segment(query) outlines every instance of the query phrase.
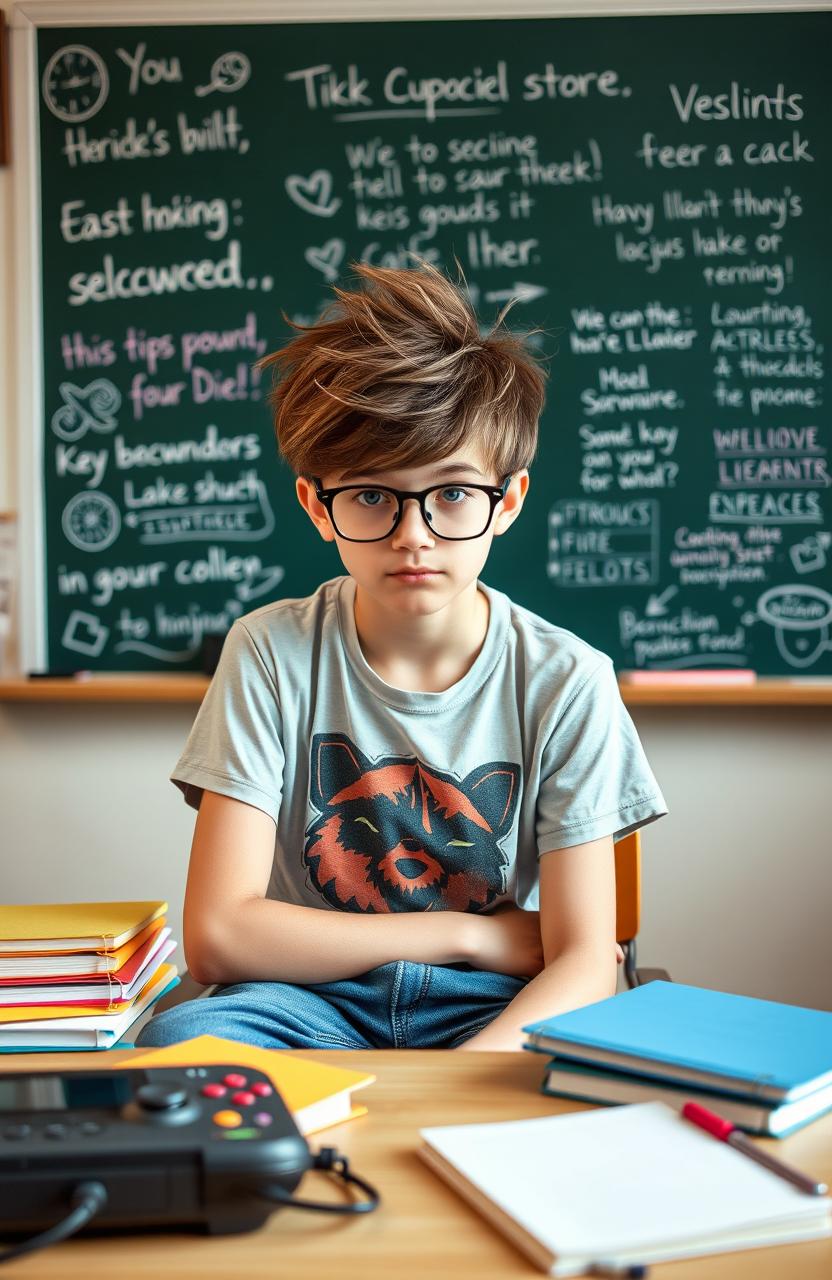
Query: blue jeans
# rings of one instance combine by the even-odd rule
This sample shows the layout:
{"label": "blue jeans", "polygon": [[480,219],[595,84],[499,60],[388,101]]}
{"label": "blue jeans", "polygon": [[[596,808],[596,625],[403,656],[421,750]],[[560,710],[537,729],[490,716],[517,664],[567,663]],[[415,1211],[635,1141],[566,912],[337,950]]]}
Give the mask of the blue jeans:
{"label": "blue jeans", "polygon": [[281,982],[254,981],[221,986],[209,996],[185,1002],[153,1017],[137,1036],[136,1047],[161,1046],[208,1034],[268,1048],[311,1049],[455,1048],[491,1022],[526,984],[527,980],[459,965],[439,966],[407,961],[390,962],[351,979],[302,986]]}

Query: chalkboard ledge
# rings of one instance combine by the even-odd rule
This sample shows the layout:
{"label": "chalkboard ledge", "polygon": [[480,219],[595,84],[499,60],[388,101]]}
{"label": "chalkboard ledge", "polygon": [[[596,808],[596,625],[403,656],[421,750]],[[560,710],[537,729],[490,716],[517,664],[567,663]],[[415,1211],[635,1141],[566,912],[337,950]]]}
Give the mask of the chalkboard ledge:
{"label": "chalkboard ledge", "polygon": [[[23,677],[0,679],[0,702],[161,703],[199,703],[208,687],[208,677],[198,673],[158,674],[124,674],[102,673],[79,679],[62,678],[29,680]],[[702,706],[733,705],[743,706],[832,705],[832,680],[810,679],[760,678],[755,684],[743,686],[709,685],[674,689],[621,685],[622,698],[628,706]]]}
{"label": "chalkboard ledge", "polygon": [[201,701],[208,687],[208,677],[200,673],[152,673],[94,673],[82,678],[48,678],[28,679],[22,676],[0,679],[0,701],[31,702],[70,702],[97,703],[101,702],[196,703]]}

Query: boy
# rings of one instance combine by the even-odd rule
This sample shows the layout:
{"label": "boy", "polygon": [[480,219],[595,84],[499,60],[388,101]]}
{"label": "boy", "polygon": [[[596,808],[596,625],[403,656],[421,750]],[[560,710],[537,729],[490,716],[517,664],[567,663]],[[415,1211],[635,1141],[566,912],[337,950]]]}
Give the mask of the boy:
{"label": "boy", "polygon": [[666,812],[606,656],[479,581],[493,537],[504,535],[522,511],[543,403],[544,375],[520,339],[496,325],[484,338],[466,296],[442,273],[424,263],[414,271],[355,267],[367,287],[343,292],[319,320],[261,363],[281,375],[272,396],[279,449],[296,475],[296,494],[322,539],[335,542],[347,574],[324,583],[308,598],[279,600],[238,620],[225,642],[220,664],[172,778],[198,812],[185,898],[184,937],[188,963],[196,981],[222,984],[213,996],[170,1008],[147,1024],[138,1043],[155,1046],[206,1033],[282,1048],[444,1047],[520,1050],[524,1023],[606,997],[616,988],[613,840]]}

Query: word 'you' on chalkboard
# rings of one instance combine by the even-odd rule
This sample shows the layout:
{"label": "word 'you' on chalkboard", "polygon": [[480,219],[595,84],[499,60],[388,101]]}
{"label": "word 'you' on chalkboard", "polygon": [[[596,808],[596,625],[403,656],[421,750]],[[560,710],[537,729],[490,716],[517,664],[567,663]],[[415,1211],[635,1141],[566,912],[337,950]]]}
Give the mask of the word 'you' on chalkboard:
{"label": "word 'you' on chalkboard", "polygon": [[511,314],[550,358],[550,388],[524,512],[505,537],[496,539],[483,577],[540,615],[577,632],[627,668],[752,667],[764,674],[832,674],[832,591],[826,366],[832,311],[828,287],[831,14],[802,12],[451,21],[178,23],[32,28],[37,135],[39,313],[33,339],[43,408],[35,427],[43,554],[37,565],[46,661],[54,666],[173,670],[197,666],[204,635],[223,633],[237,616],[276,598],[306,595],[343,568],[300,509],[289,470],[278,462],[256,360],[290,336],[280,313],[310,324],[356,261],[408,268],[414,253],[451,271],[458,258],[485,328],[510,297],[522,299]]}

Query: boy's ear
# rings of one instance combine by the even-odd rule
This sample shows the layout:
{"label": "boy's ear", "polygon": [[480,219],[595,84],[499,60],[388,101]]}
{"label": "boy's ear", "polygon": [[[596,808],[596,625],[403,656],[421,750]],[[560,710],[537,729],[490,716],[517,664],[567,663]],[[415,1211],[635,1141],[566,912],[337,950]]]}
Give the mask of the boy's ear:
{"label": "boy's ear", "polygon": [[514,474],[508,489],[494,521],[494,536],[499,536],[505,532],[519,515],[522,508],[529,485],[529,473],[527,469],[522,469]]}
{"label": "boy's ear", "polygon": [[317,498],[314,485],[304,477],[296,477],[296,492],[299,502],[311,519],[324,541],[331,542],[335,540],[335,534],[329,519],[327,510]]}

